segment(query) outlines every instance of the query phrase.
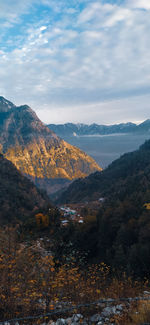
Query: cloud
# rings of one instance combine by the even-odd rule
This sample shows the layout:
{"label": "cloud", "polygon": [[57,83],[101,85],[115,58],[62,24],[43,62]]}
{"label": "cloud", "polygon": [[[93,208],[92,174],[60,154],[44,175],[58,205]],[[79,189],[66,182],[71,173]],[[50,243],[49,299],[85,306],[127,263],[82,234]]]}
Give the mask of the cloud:
{"label": "cloud", "polygon": [[147,0],[128,0],[127,4],[132,8],[136,8],[141,9],[150,10],[150,2]]}
{"label": "cloud", "polygon": [[117,23],[121,22],[125,21],[123,22],[128,22],[132,20],[132,14],[131,10],[124,8],[117,8],[111,16],[106,21],[104,25],[106,27],[112,27]]}
{"label": "cloud", "polygon": [[12,0],[14,1],[8,0],[4,0],[6,1],[1,1],[1,5],[0,3],[1,8],[0,13],[0,18],[4,20],[3,21],[6,19],[10,22],[15,22],[15,19],[22,14],[26,14],[29,9],[35,2],[35,0]]}
{"label": "cloud", "polygon": [[[42,110],[38,108],[37,112],[38,116],[46,123],[54,123],[59,124],[67,122],[82,123],[93,124],[91,123],[108,124],[114,124],[116,123],[133,121],[135,123],[139,123],[147,119],[147,112],[149,109],[150,95],[145,96],[135,97],[115,100],[97,102],[89,104],[84,105],[74,105],[70,111],[70,107],[66,106],[54,107],[51,110],[51,114],[54,120],[47,120],[47,116],[49,116],[49,105],[44,105]],[[140,108],[144,106],[146,110],[142,111]],[[135,112],[135,107],[136,109],[136,115]]]}
{"label": "cloud", "polygon": [[[9,0],[5,0],[0,16],[4,18],[0,23],[5,31],[1,34],[2,46],[0,50],[0,87],[2,95],[18,104],[25,102],[40,112],[40,116],[45,120],[43,113],[46,109],[46,117],[50,123],[56,120],[56,115],[61,116],[65,120],[79,120],[84,117],[87,121],[106,117],[113,120],[118,117],[127,118],[126,111],[130,117],[136,116],[136,120],[141,120],[141,114],[148,116],[149,112],[147,103],[143,96],[149,93],[150,81],[150,44],[149,40],[150,20],[150,11],[146,1],[124,1],[120,5],[117,1],[111,4],[107,1],[97,1],[61,0],[57,1],[47,0],[30,0],[22,1],[14,0],[11,9],[8,10]],[[138,101],[142,106],[143,112],[135,108]],[[123,102],[128,103],[129,110],[125,108]],[[131,100],[137,96],[138,100]],[[115,105],[119,108],[116,112]]]}
{"label": "cloud", "polygon": [[94,21],[94,23],[98,20],[102,19],[102,21],[104,17],[113,11],[113,10],[116,6],[117,5],[112,5],[107,3],[105,4],[100,3],[102,2],[98,2],[94,1],[94,2],[89,4],[79,15],[78,20],[78,24],[84,24],[88,22]]}

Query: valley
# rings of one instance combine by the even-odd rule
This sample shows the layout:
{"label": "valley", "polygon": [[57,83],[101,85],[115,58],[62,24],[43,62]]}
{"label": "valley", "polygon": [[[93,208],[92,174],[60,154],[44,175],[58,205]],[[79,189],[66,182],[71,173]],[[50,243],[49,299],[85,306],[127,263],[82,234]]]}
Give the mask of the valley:
{"label": "valley", "polygon": [[12,0],[0,0],[0,325],[150,325],[150,34],[150,0]]}
{"label": "valley", "polygon": [[[149,258],[150,254],[149,233],[150,226],[149,219],[150,207],[150,143],[148,130],[143,133],[126,133],[98,135],[66,136],[62,139],[39,120],[33,110],[27,105],[17,107],[4,98],[0,96],[0,142],[1,146],[0,165],[0,297],[0,306],[1,320],[10,325],[9,319],[23,318],[23,325],[35,325],[34,316],[44,314],[44,324],[39,317],[38,324],[50,325],[74,325],[74,319],[76,324],[103,324],[135,325],[135,313],[138,313],[137,322],[141,319],[141,305],[147,308],[146,301],[144,306],[142,300],[149,297]],[[76,313],[65,311],[70,305],[75,306]],[[61,318],[56,317],[59,311]],[[100,304],[96,302],[105,300]],[[22,325],[22,320],[17,324]]]}
{"label": "valley", "polygon": [[130,133],[123,134],[125,133],[102,135],[94,135],[74,136],[70,135],[70,136],[67,135],[63,136],[63,139],[72,145],[73,145],[79,148],[84,151],[92,157],[103,169],[105,168],[111,163],[118,158],[123,154],[129,152],[131,152],[139,148],[139,146],[143,144],[146,140],[150,139],[150,135],[146,132],[143,134],[138,134]]}

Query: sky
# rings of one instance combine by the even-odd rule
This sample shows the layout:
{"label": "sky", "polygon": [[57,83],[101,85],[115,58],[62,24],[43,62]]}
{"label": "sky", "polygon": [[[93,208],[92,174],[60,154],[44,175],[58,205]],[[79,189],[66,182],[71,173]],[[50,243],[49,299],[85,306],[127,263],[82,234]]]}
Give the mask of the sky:
{"label": "sky", "polygon": [[64,123],[68,122],[109,124],[132,121],[137,123],[146,119],[150,118],[150,0],[17,0],[0,0],[0,94],[17,105],[26,104],[33,108],[44,123]]}

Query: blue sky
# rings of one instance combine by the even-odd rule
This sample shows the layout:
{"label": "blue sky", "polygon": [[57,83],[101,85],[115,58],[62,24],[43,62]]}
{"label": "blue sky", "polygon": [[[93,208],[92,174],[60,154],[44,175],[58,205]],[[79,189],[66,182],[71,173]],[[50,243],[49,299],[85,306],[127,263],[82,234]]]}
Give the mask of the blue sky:
{"label": "blue sky", "polygon": [[109,124],[130,121],[137,122],[150,118],[150,38],[149,34],[150,28],[150,0],[66,0],[0,0],[0,94],[18,105],[26,103],[31,106],[45,123],[54,123],[75,122]]}

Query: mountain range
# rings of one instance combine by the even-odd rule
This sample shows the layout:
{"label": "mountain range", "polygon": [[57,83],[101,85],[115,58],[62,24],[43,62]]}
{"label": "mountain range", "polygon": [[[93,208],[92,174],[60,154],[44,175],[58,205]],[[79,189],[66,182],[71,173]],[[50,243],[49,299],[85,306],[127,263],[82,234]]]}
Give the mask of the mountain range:
{"label": "mountain range", "polygon": [[47,126],[58,135],[61,137],[66,136],[76,136],[97,135],[106,135],[122,133],[150,133],[150,119],[149,119],[138,125],[130,122],[112,125],[101,125],[95,124],[95,123],[90,125],[84,124],[75,124],[71,123],[61,124],[55,125],[57,124],[51,124]]}
{"label": "mountain range", "polygon": [[34,181],[36,185],[45,188],[50,193],[58,189],[74,179],[86,176],[97,170],[102,170],[95,161],[84,152],[61,139],[43,123],[40,120],[32,109],[27,105],[23,105],[18,107],[3,97],[0,97],[0,150],[4,157],[11,161],[22,173],[26,175]]}

